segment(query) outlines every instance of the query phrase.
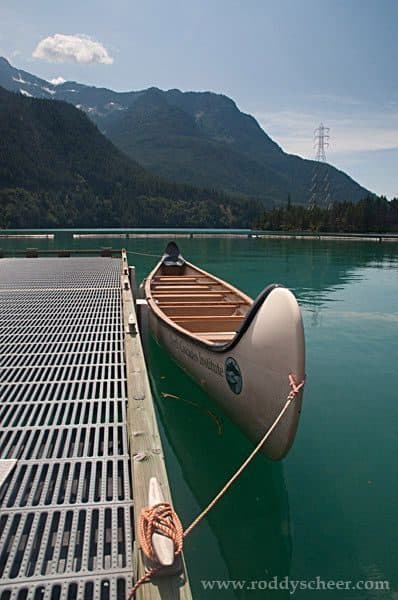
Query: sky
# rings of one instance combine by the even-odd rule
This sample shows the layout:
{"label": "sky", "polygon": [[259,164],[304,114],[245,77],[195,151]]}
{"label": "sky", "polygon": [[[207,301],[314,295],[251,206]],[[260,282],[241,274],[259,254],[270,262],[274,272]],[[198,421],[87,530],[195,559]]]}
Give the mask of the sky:
{"label": "sky", "polygon": [[330,145],[327,149],[327,161],[346,172],[371,191],[391,197],[398,197],[398,4],[397,0],[114,0],[70,0],[64,3],[47,0],[0,0],[0,56],[5,56],[15,66],[48,80],[61,78],[122,91],[143,89],[151,86],[199,91],[208,90],[225,94],[233,99],[242,111],[252,114],[268,134],[286,151],[308,158],[314,158],[313,133],[321,122],[330,128]]}

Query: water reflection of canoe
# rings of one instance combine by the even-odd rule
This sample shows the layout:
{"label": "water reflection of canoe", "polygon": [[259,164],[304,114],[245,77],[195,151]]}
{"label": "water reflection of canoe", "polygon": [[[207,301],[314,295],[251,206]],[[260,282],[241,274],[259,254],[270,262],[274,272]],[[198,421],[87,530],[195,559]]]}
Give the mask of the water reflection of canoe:
{"label": "water reflection of canoe", "polygon": [[[276,284],[269,285],[254,301],[236,288],[184,260],[176,244],[172,242],[167,246],[165,255],[145,281],[143,287],[149,310],[149,325],[156,339],[163,344],[171,355],[218,403],[252,441],[258,442],[279,414],[290,391],[289,374],[293,374],[298,382],[304,378],[305,367],[304,334],[300,309],[294,296],[289,290]],[[300,391],[264,447],[264,453],[272,459],[280,459],[287,453],[295,436],[301,407],[302,395]]]}

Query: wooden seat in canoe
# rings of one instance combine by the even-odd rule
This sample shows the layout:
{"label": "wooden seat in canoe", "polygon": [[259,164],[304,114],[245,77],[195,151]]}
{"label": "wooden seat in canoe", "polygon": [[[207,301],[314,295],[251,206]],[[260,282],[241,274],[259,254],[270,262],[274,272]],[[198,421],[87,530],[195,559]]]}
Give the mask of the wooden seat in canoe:
{"label": "wooden seat in canoe", "polygon": [[165,314],[173,319],[186,316],[190,316],[194,317],[197,316],[210,315],[227,316],[239,314],[242,316],[245,314],[242,309],[242,307],[233,303],[226,305],[223,303],[219,303],[215,305],[198,304],[200,305],[170,305],[172,306],[163,305],[162,309]]}
{"label": "wooden seat in canoe", "polygon": [[211,332],[207,332],[195,333],[196,337],[200,339],[208,342],[219,343],[225,343],[231,340],[235,337],[236,333],[234,330],[229,332],[217,333]]}
{"label": "wooden seat in canoe", "polygon": [[168,293],[173,292],[177,293],[177,292],[181,295],[191,294],[197,292],[216,292],[220,293],[225,291],[223,289],[219,289],[209,286],[167,286],[163,287],[157,288],[152,288],[152,295],[156,295]]}
{"label": "wooden seat in canoe", "polygon": [[158,276],[153,278],[152,283],[169,282],[175,282],[179,281],[188,282],[192,281],[193,282],[200,280],[215,281],[211,278],[209,276],[203,275],[198,274],[197,276]]}
{"label": "wooden seat in canoe", "polygon": [[229,331],[236,331],[243,319],[242,315],[237,316],[204,317],[189,317],[173,318],[173,322],[180,327],[194,334],[204,332],[223,333]]}
{"label": "wooden seat in canoe", "polygon": [[[196,301],[199,299],[203,301],[206,300],[219,300],[219,301],[223,299],[223,294],[220,292],[195,292],[197,293],[184,294],[183,297],[184,301],[190,301],[188,300]],[[153,294],[152,298],[159,300],[177,300],[178,298],[182,298],[182,295],[178,293],[167,293],[161,293]]]}

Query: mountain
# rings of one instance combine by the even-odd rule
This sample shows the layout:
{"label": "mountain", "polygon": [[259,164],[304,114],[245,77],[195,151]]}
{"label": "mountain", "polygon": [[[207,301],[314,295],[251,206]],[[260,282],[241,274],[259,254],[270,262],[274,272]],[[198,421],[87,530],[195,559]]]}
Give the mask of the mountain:
{"label": "mountain", "polygon": [[325,163],[318,163],[285,153],[262,129],[252,116],[242,113],[229,97],[209,92],[183,92],[176,90],[163,91],[155,88],[134,92],[117,92],[70,82],[54,85],[13,67],[4,59],[0,59],[0,85],[24,95],[61,100],[71,103],[87,114],[117,147],[155,174],[176,181],[259,198],[268,205],[285,203],[289,193],[293,202],[304,204],[308,202],[315,169],[322,180],[328,177],[332,202],[357,201],[370,193],[344,173]]}
{"label": "mountain", "polygon": [[140,226],[249,226],[260,211],[255,202],[242,198],[231,198],[224,194],[166,182],[154,176],[121,152],[103,135],[84,113],[68,103],[27,97],[7,91],[0,87],[0,227],[31,227],[88,226],[92,227],[117,226],[129,227]]}

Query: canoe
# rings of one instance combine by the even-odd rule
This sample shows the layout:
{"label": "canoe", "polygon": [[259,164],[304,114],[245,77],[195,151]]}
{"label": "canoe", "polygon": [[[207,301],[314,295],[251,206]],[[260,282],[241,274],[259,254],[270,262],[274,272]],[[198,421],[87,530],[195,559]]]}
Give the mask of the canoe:
{"label": "canoe", "polygon": [[[226,413],[254,443],[258,443],[280,413],[291,390],[291,375],[297,383],[303,381],[305,376],[305,352],[304,333],[301,312],[295,297],[291,291],[279,284],[268,285],[254,301],[235,287],[185,260],[174,242],[169,242],[163,257],[142,284],[142,292],[147,302],[149,327],[156,340],[163,345],[173,358],[222,408]],[[292,445],[297,429],[302,402],[301,388],[261,451],[271,459],[278,460],[284,457]]]}

